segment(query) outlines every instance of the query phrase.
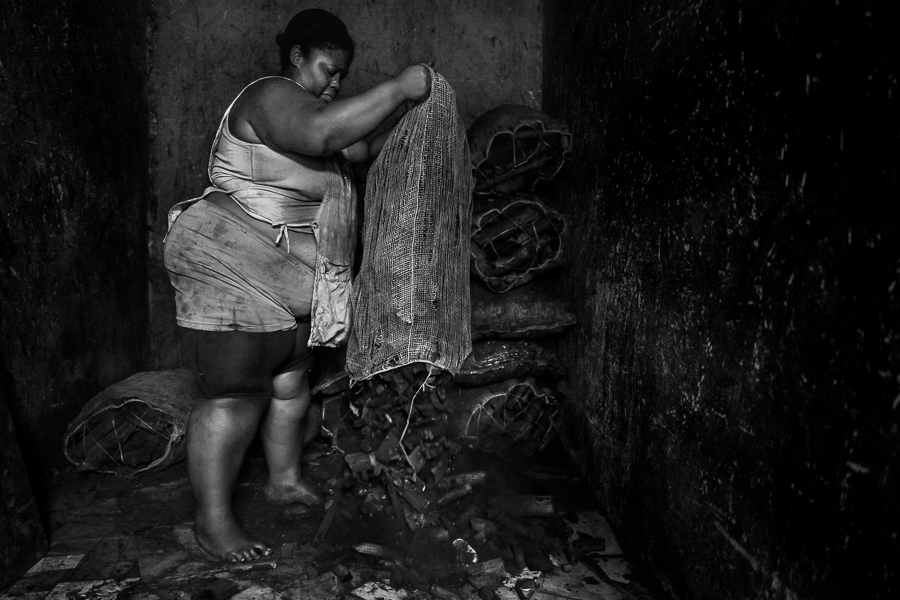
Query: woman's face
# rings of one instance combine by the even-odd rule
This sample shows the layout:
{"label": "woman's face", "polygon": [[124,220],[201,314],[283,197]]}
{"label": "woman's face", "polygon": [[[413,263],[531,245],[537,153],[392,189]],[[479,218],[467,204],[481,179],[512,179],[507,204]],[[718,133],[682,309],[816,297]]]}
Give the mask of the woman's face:
{"label": "woman's face", "polygon": [[[342,81],[347,75],[350,64],[349,54],[345,50],[331,49],[313,49],[308,57],[303,57],[302,52],[296,52],[297,59],[294,63],[297,67],[300,84],[309,92],[327,102],[331,102],[339,93]],[[294,48],[299,51],[299,46]]]}

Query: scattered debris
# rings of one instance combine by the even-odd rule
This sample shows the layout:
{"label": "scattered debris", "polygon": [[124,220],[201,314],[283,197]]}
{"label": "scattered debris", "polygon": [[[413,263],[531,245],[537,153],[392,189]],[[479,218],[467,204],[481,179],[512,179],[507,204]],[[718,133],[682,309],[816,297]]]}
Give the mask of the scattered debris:
{"label": "scattered debris", "polygon": [[593,543],[598,545],[602,542],[603,548],[591,548],[591,550],[607,556],[622,555],[622,549],[617,540],[607,519],[597,511],[575,511],[572,518],[567,515],[567,527],[569,531],[567,542],[571,544],[586,547]]}
{"label": "scattered debris", "polygon": [[494,588],[500,586],[506,577],[506,568],[502,558],[495,558],[482,562],[473,564],[466,567],[467,578],[470,584],[479,590],[487,587]]}
{"label": "scattered debris", "polygon": [[526,600],[532,597],[536,590],[537,585],[535,580],[531,578],[521,578],[516,581],[514,589],[521,600]]}
{"label": "scattered debris", "polygon": [[145,581],[151,581],[158,578],[174,567],[184,564],[188,560],[189,554],[185,551],[179,552],[158,554],[140,557],[138,563],[141,579]]}
{"label": "scattered debris", "polygon": [[289,596],[279,593],[275,590],[267,585],[255,583],[244,589],[237,594],[231,597],[231,600],[289,600]]}
{"label": "scattered debris", "polygon": [[606,576],[613,581],[626,584],[631,582],[631,574],[632,568],[629,562],[623,558],[619,557],[610,558],[604,557],[593,557],[591,552],[587,555],[595,559],[600,569],[602,569]]}
{"label": "scattered debris", "polygon": [[227,579],[216,579],[203,587],[203,588],[191,596],[191,600],[225,600],[232,597],[240,591],[239,585]]}
{"label": "scattered debris", "polygon": [[43,558],[34,565],[27,571],[26,575],[33,575],[46,572],[55,571],[67,570],[76,568],[84,557],[84,554],[78,554],[76,555],[48,556]]}
{"label": "scattered debris", "polygon": [[[116,600],[317,600],[325,598],[363,600],[570,600],[646,598],[606,519],[595,511],[577,511],[581,501],[564,492],[575,479],[554,461],[487,454],[461,446],[447,452],[447,441],[454,441],[443,416],[452,413],[453,398],[435,393],[422,414],[414,411],[406,428],[407,412],[391,416],[397,426],[363,433],[355,422],[365,410],[388,422],[383,398],[370,397],[360,403],[339,395],[322,404],[323,426],[338,432],[336,441],[314,440],[317,454],[303,466],[331,497],[325,508],[287,507],[272,509],[254,504],[248,531],[257,531],[264,522],[284,535],[272,556],[258,562],[229,565],[214,561],[198,547],[189,521],[190,507],[184,507],[179,520],[157,527],[134,523],[123,527],[110,520],[110,515],[133,510],[135,499],[158,498],[162,513],[184,505],[185,477],[180,471],[175,483],[146,483],[164,478],[164,472],[147,476],[139,487],[90,499],[90,505],[107,508],[78,515],[78,528],[91,527],[81,519],[93,518],[114,536],[141,531],[169,545],[140,556],[130,569],[121,555],[104,571],[132,581],[125,587],[97,584],[111,581],[93,576],[88,596]],[[48,595],[57,585],[74,600],[84,596],[67,579],[83,576],[85,555],[49,556],[34,568],[70,567],[42,580],[42,592]],[[259,500],[258,484],[252,478],[265,482],[266,470],[260,459],[253,478],[244,477],[237,496]],[[431,457],[425,450],[428,443],[440,444],[441,452]],[[20,586],[9,591],[20,598],[26,590]],[[326,423],[330,411],[338,420]],[[113,478],[124,487],[128,480]],[[121,549],[121,540],[109,546]],[[411,389],[418,383],[406,380]]]}
{"label": "scattered debris", "polygon": [[523,495],[500,495],[489,497],[488,506],[506,515],[517,516],[546,517],[551,517],[556,515],[556,513],[551,496]]}
{"label": "scattered debris", "polygon": [[395,589],[386,583],[380,582],[368,582],[357,588],[351,592],[352,597],[361,600],[402,600],[408,597],[407,591],[400,589]]}
{"label": "scattered debris", "polygon": [[354,546],[354,549],[361,554],[384,558],[395,562],[402,561],[405,555],[400,551],[377,544],[371,543],[361,543]]}
{"label": "scattered debris", "polygon": [[334,519],[335,514],[339,511],[343,492],[341,488],[336,488],[334,494],[327,507],[325,516],[318,529],[313,539],[312,543],[313,547],[317,547],[322,541],[327,533],[330,526]]}

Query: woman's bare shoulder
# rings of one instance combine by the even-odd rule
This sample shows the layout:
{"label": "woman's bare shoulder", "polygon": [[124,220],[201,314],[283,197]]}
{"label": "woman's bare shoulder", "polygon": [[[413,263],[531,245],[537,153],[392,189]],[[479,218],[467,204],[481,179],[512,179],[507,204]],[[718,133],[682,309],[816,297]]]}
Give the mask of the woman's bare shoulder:
{"label": "woman's bare shoulder", "polygon": [[298,145],[294,137],[303,134],[303,128],[297,126],[298,120],[305,123],[308,114],[320,101],[290,79],[279,77],[270,77],[256,81],[248,87],[235,104],[229,119],[229,125],[232,133],[242,140],[251,143],[262,143],[277,150],[302,151],[297,149]]}
{"label": "woman's bare shoulder", "polygon": [[288,99],[294,102],[301,100],[314,100],[315,98],[294,81],[283,77],[275,76],[273,77],[267,77],[256,81],[247,88],[247,92],[259,101],[267,102],[273,100]]}
{"label": "woman's bare shoulder", "polygon": [[253,129],[266,128],[266,122],[278,121],[288,109],[293,110],[302,110],[305,105],[314,103],[315,99],[298,85],[291,80],[281,77],[268,77],[256,81],[249,85],[237,100],[232,110],[231,127],[239,131],[242,129],[240,120],[253,124]]}
{"label": "woman's bare shoulder", "polygon": [[240,114],[246,114],[271,107],[289,103],[294,106],[300,105],[314,98],[291,80],[281,77],[267,77],[253,82],[244,90],[235,103],[234,111]]}

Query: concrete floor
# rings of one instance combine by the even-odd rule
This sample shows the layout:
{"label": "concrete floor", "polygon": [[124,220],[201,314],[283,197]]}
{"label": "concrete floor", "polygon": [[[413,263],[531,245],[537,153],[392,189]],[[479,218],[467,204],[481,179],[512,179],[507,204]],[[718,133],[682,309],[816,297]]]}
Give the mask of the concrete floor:
{"label": "concrete floor", "polygon": [[[197,546],[192,533],[193,500],[183,462],[158,472],[143,474],[131,480],[108,475],[70,471],[61,473],[44,510],[51,552],[0,597],[39,600],[108,599],[112,600],[341,599],[491,598],[489,588],[502,600],[520,598],[516,589],[534,579],[536,600],[573,599],[663,599],[648,576],[624,553],[597,506],[584,493],[562,450],[551,444],[551,448],[518,464],[491,454],[463,452],[454,459],[453,472],[484,470],[488,479],[470,495],[442,507],[439,522],[444,541],[462,539],[484,565],[502,558],[503,576],[479,592],[460,568],[460,555],[430,554],[429,546],[393,513],[363,515],[365,484],[358,481],[343,493],[340,508],[322,542],[316,548],[311,543],[324,518],[325,509],[272,507],[262,500],[260,488],[266,476],[264,460],[252,450],[244,464],[234,502],[241,523],[277,548],[273,557],[254,564],[226,565],[212,559]],[[510,494],[540,495],[551,498],[554,514],[541,517],[517,516],[490,509],[493,498]],[[310,453],[307,475],[325,490],[344,467],[342,457],[320,444],[320,453]],[[427,576],[412,580],[402,575],[410,564],[423,565],[429,555]],[[481,537],[472,528],[472,516],[491,523]],[[395,555],[376,555],[389,548]]]}

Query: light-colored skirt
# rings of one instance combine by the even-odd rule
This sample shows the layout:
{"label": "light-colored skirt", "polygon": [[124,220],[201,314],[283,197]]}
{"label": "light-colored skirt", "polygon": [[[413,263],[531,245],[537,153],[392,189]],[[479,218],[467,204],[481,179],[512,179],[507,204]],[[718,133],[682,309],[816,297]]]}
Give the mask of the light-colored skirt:
{"label": "light-colored skirt", "polygon": [[202,198],[183,211],[171,226],[164,242],[164,258],[171,282],[176,292],[176,318],[179,326],[209,331],[225,331],[268,332],[295,329],[297,320],[310,316],[314,276],[314,270],[263,235],[241,222],[237,217]]}

